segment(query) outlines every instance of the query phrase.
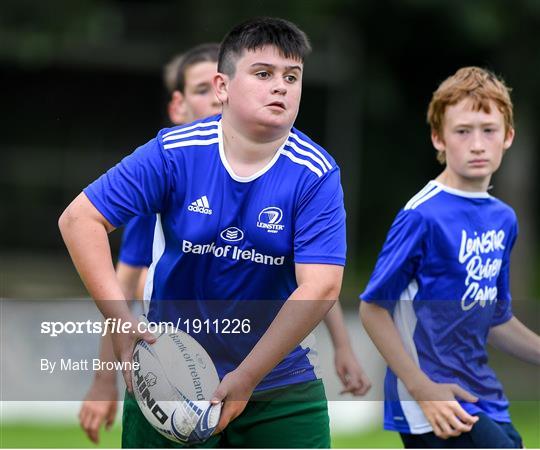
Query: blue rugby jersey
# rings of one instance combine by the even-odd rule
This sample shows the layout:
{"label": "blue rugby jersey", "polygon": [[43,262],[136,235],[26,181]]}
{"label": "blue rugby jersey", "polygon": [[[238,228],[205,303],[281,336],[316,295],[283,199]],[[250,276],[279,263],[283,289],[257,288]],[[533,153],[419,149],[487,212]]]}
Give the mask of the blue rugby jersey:
{"label": "blue rugby jersey", "polygon": [[[339,169],[327,152],[294,127],[267,166],[251,177],[240,177],[233,173],[224,155],[220,115],[194,123],[160,131],[157,137],[138,149],[84,190],[89,199],[111,224],[117,227],[137,215],[157,214],[152,257],[144,297],[150,300],[148,315],[150,321],[174,321],[188,317],[204,319],[251,317],[251,331],[247,334],[192,334],[209,352],[221,377],[238,366],[264,333],[285,301],[296,288],[295,263],[345,264],[345,215]],[[319,378],[311,337],[295,349],[265,377],[256,389],[267,389]],[[228,302],[199,301],[217,299]]]}
{"label": "blue rugby jersey", "polygon": [[146,215],[148,216],[134,217],[125,225],[123,232],[121,245],[118,258],[119,261],[128,265],[136,267],[149,267],[152,261],[152,256],[153,238],[156,221],[156,215]]}
{"label": "blue rugby jersey", "polygon": [[[362,300],[375,303],[389,309],[406,349],[416,363],[431,380],[442,383],[456,383],[481,399],[475,404],[462,402],[463,408],[472,414],[482,411],[496,421],[509,422],[508,403],[501,385],[488,363],[486,344],[489,328],[503,323],[512,318],[509,282],[510,254],[517,236],[517,221],[514,211],[504,203],[486,193],[471,193],[449,188],[436,181],[430,181],[398,214],[389,232],[373,273],[365,290],[360,296]],[[415,434],[433,431],[420,408],[394,373],[388,368],[385,380],[385,410],[384,425],[386,429]]]}

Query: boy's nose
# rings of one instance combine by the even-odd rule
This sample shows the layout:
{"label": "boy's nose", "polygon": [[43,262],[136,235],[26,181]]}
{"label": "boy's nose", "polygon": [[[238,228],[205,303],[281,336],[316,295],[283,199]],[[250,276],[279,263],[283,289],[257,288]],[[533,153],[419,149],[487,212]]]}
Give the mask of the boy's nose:
{"label": "boy's nose", "polygon": [[276,81],[276,82],[272,89],[272,93],[274,94],[285,95],[287,91],[287,89],[285,84],[283,80],[278,78]]}
{"label": "boy's nose", "polygon": [[472,151],[476,153],[480,153],[485,151],[485,146],[482,137],[481,132],[477,131],[473,133],[473,139],[471,143],[471,151]]}

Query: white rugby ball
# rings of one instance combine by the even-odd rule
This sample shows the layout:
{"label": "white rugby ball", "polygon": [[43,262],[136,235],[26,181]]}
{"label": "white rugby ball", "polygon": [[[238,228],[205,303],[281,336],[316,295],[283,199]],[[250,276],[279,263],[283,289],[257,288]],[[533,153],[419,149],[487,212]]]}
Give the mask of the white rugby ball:
{"label": "white rugby ball", "polygon": [[155,343],[150,345],[144,341],[138,341],[133,351],[133,362],[138,364],[137,370],[132,370],[132,382],[134,395],[144,416],[155,429],[170,440],[184,444],[202,442],[209,438],[219,422],[222,404],[211,405],[209,400],[219,384],[219,378],[215,367],[205,349],[192,337],[181,331],[160,334]]}

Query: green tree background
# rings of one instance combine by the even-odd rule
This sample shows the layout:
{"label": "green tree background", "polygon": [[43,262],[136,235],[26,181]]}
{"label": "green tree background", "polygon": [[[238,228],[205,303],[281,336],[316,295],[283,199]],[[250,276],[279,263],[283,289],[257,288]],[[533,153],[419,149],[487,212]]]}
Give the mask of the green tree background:
{"label": "green tree background", "polygon": [[[539,299],[539,244],[537,239],[540,205],[536,175],[540,169],[539,146],[540,85],[536,75],[540,69],[540,2],[536,0],[292,0],[170,1],[54,0],[50,1],[4,0],[0,5],[0,69],[2,96],[2,163],[0,167],[1,216],[0,243],[2,251],[3,297],[75,295],[83,292],[65,252],[57,230],[56,219],[69,200],[107,168],[155,135],[158,129],[167,125],[160,68],[172,55],[203,41],[218,41],[233,24],[255,15],[277,15],[297,22],[310,36],[315,50],[306,65],[305,88],[297,126],[324,145],[336,158],[342,168],[348,213],[349,268],[342,300],[351,306],[368,277],[387,230],[396,212],[425,182],[442,170],[435,160],[425,119],[426,106],[438,83],[462,65],[482,65],[502,75],[514,91],[517,138],[493,184],[493,193],[516,208],[521,230],[513,261],[513,290],[515,299]],[[66,279],[55,286],[47,271],[54,269],[54,273],[65,272]],[[119,236],[113,236],[113,249],[118,247]]]}
{"label": "green tree background", "polygon": [[[165,111],[166,94],[160,77],[163,64],[173,55],[201,42],[219,41],[234,24],[254,15],[280,16],[296,22],[310,35],[314,50],[306,64],[303,98],[297,126],[328,149],[342,168],[348,218],[349,259],[342,299],[345,307],[356,308],[357,296],[366,282],[393,217],[406,201],[441,170],[430,142],[425,112],[432,93],[443,79],[464,65],[481,65],[501,75],[513,89],[517,136],[493,182],[492,194],[513,205],[520,221],[520,235],[512,259],[513,303],[519,317],[534,330],[540,331],[540,243],[537,237],[540,219],[540,187],[536,177],[540,170],[540,82],[540,0],[186,0],[182,1],[104,0],[3,0],[0,4],[0,132],[0,298],[49,298],[87,295],[72,265],[56,228],[59,214],[81,189],[168,124]],[[537,373],[514,360],[500,360],[504,385],[511,384],[513,400],[539,399]],[[526,445],[539,445],[537,401],[513,412],[516,422],[527,435]],[[15,429],[4,434],[6,446],[46,446],[40,432]],[[378,433],[375,437],[338,441],[341,446],[391,446]],[[120,233],[112,233],[113,250],[117,252]],[[79,441],[64,441],[86,446],[82,433],[75,428]],[[24,442],[20,436],[36,437],[40,443]],[[65,434],[54,428],[55,436]]]}

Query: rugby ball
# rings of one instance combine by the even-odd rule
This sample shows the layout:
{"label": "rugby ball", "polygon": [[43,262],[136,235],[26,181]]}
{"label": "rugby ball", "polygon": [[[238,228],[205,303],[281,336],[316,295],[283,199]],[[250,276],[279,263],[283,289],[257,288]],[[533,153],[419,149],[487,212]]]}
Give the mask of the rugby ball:
{"label": "rugby ball", "polygon": [[135,397],[144,416],[155,429],[170,440],[184,444],[203,442],[211,436],[219,421],[221,410],[221,404],[211,405],[210,400],[219,383],[219,378],[215,367],[208,354],[198,342],[186,333],[177,330],[161,334],[152,345],[141,340],[137,342],[133,354],[132,386]]}

